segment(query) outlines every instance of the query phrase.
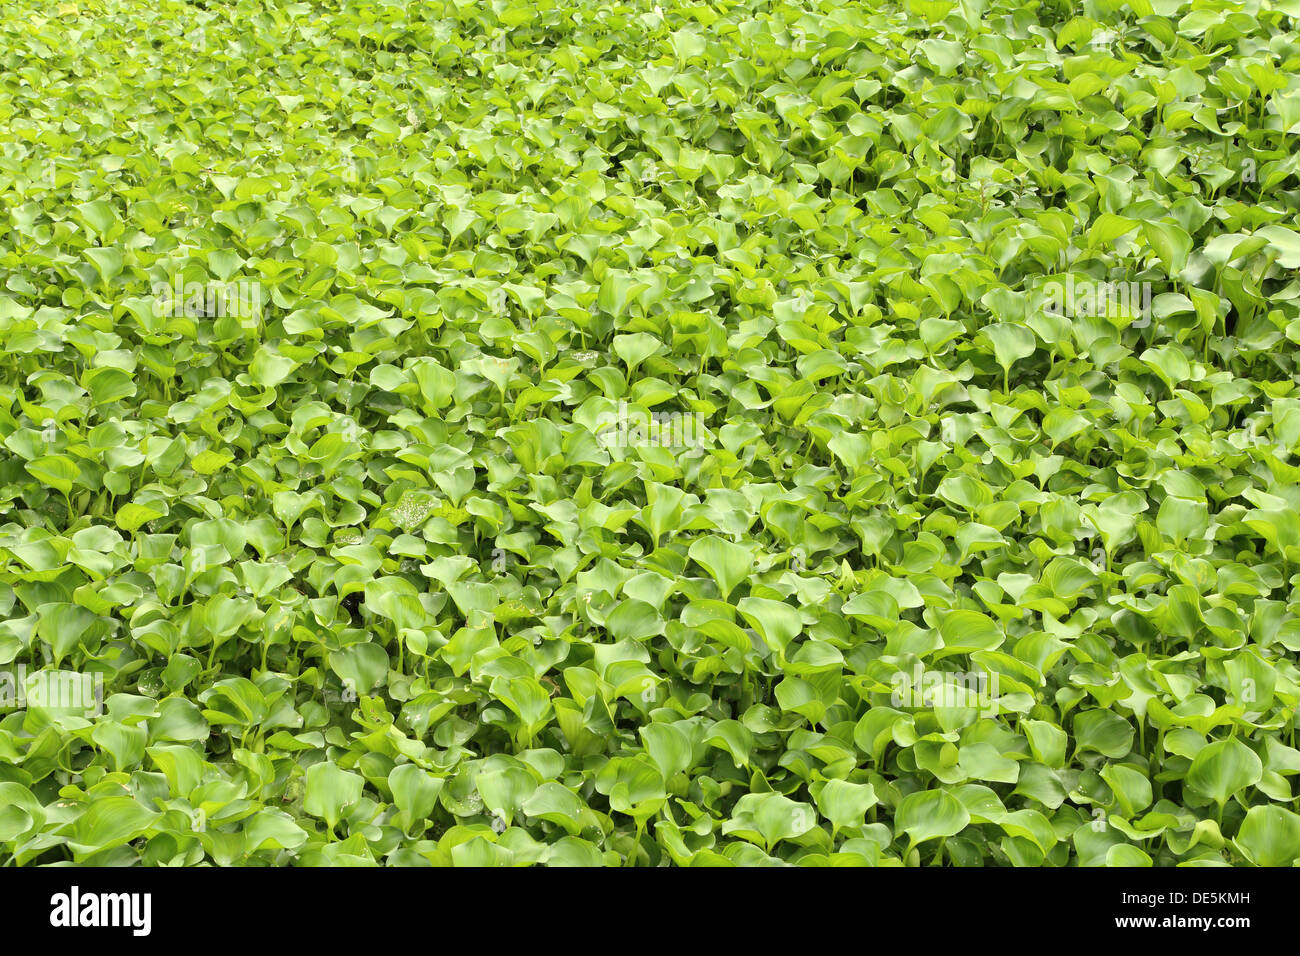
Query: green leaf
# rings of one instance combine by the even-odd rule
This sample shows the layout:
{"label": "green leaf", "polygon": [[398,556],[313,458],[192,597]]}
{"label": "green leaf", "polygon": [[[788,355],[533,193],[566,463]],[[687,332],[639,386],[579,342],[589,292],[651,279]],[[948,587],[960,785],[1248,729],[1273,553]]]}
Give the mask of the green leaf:
{"label": "green leaf", "polygon": [[1300,816],[1277,805],[1257,805],[1248,810],[1233,842],[1251,862],[1258,866],[1292,866],[1300,857]]}
{"label": "green leaf", "polygon": [[322,819],[332,831],[344,816],[345,811],[356,805],[361,798],[365,780],[360,775],[343,770],[329,762],[320,762],[309,767],[306,774],[304,808],[308,813]]}
{"label": "green leaf", "polygon": [[1184,785],[1192,791],[1210,799],[1221,806],[1233,795],[1260,782],[1263,770],[1261,759],[1248,747],[1235,737],[1210,742],[1197,753],[1185,775]]}
{"label": "green leaf", "polygon": [[961,802],[945,790],[926,790],[912,793],[903,798],[899,804],[895,816],[896,831],[909,837],[912,846],[934,839],[947,838],[961,832],[970,822],[970,814]]}
{"label": "green leaf", "polygon": [[688,556],[706,570],[716,582],[724,600],[747,578],[753,565],[753,555],[748,549],[716,536],[709,535],[694,540],[688,550]]}

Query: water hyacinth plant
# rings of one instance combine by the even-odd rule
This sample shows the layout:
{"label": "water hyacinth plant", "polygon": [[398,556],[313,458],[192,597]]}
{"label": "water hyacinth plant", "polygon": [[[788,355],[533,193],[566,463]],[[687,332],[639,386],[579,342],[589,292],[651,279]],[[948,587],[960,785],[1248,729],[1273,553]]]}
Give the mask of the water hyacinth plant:
{"label": "water hyacinth plant", "polygon": [[407,0],[7,0],[0,12],[0,858],[6,865],[799,866],[1292,866],[1299,858],[1300,470],[1300,168],[1300,0],[893,0],[622,0],[614,2]]}

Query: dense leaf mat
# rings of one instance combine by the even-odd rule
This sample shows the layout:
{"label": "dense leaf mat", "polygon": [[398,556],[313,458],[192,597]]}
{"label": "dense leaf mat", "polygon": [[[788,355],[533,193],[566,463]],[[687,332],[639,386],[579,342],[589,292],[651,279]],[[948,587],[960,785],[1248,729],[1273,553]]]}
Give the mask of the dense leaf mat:
{"label": "dense leaf mat", "polygon": [[1288,865],[1300,857],[1296,793],[1298,452],[1300,0],[1046,4],[997,0],[640,2],[9,0],[0,6],[0,670],[0,859],[21,864],[321,864]]}

